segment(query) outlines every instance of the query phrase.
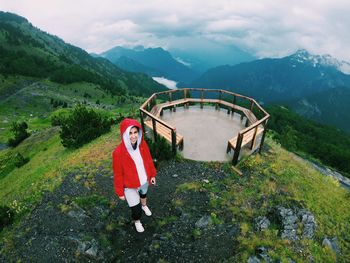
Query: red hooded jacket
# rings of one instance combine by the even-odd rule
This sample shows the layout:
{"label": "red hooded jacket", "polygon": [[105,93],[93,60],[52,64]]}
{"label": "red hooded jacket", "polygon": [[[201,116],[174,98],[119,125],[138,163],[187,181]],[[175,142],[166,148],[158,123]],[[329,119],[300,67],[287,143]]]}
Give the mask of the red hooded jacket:
{"label": "red hooded jacket", "polygon": [[124,195],[124,188],[136,188],[140,187],[140,182],[136,166],[134,162],[127,149],[123,139],[123,135],[127,128],[131,126],[135,126],[139,128],[139,136],[142,135],[142,139],[140,145],[138,146],[140,151],[149,184],[151,178],[156,176],[156,171],[150,152],[149,148],[143,136],[142,128],[140,124],[137,120],[127,118],[122,121],[120,125],[120,131],[122,142],[117,146],[113,152],[112,156],[114,176],[114,186],[116,194],[120,197]]}

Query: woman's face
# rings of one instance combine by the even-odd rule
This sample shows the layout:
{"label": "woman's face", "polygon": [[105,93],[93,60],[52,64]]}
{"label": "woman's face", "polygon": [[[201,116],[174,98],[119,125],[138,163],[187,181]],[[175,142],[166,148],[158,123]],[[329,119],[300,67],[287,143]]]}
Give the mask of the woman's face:
{"label": "woman's face", "polygon": [[138,129],[136,127],[132,127],[129,133],[130,137],[131,144],[135,144],[137,142],[138,138]]}

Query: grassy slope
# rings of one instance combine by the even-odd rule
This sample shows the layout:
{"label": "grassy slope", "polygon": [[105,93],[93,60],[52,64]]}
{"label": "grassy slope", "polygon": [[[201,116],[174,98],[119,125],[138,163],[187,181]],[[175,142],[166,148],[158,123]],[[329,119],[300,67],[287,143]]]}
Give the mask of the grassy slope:
{"label": "grassy slope", "polygon": [[[210,184],[197,184],[179,185],[179,191],[196,191],[201,190],[210,192],[210,203],[215,221],[228,220],[240,225],[239,251],[237,259],[246,261],[249,256],[253,254],[256,247],[261,245],[268,246],[272,258],[282,258],[284,263],[289,256],[300,263],[306,261],[312,256],[316,262],[333,262],[336,256],[320,244],[325,236],[337,236],[342,253],[342,258],[350,258],[350,248],[349,243],[350,237],[349,228],[350,212],[347,207],[350,195],[333,180],[320,174],[305,163],[299,160],[292,154],[284,150],[271,139],[266,139],[270,149],[262,155],[251,156],[239,164],[245,175],[240,177],[232,171],[228,164],[224,164],[222,168],[227,170],[233,175],[220,181],[213,180]],[[4,178],[0,180],[0,204],[6,204],[16,209],[20,215],[26,214],[40,198],[42,191],[54,189],[62,180],[65,175],[73,173],[78,168],[86,171],[87,176],[92,173],[99,163],[111,164],[111,151],[119,141],[118,127],[114,127],[111,132],[97,139],[91,143],[77,150],[67,150],[61,146],[57,132],[53,129],[48,130],[39,136],[33,136],[22,143],[18,149],[31,157],[30,162],[20,168],[14,170]],[[261,233],[253,231],[253,219],[260,215],[266,215],[275,204],[290,207],[297,205],[309,209],[315,216],[318,226],[315,241],[306,240],[298,244],[298,251],[296,245],[279,238],[277,229],[272,226],[269,230]],[[2,231],[1,236],[11,235],[10,231]],[[222,166],[216,163],[208,165]]]}
{"label": "grassy slope", "polygon": [[[91,107],[105,109],[111,112],[111,114],[121,113],[125,113],[129,111],[135,111],[141,103],[143,99],[138,97],[132,97],[133,102],[130,107],[130,101],[126,101],[127,107],[117,102],[121,98],[116,96],[113,97],[97,86],[90,83],[76,83],[65,85],[55,83],[48,81],[36,81],[21,77],[15,78],[3,79],[3,83],[0,88],[5,89],[14,89],[20,85],[19,83],[28,81],[35,82],[28,86],[22,87],[16,92],[0,101],[0,143],[5,144],[12,135],[10,131],[10,126],[13,121],[27,121],[30,131],[41,130],[50,126],[50,121],[49,117],[51,112],[55,110],[50,103],[51,99],[67,102],[69,106],[73,106],[76,102],[85,102]],[[98,99],[101,104],[96,104]],[[88,97],[84,96],[86,94],[90,95]]]}
{"label": "grassy slope", "polygon": [[[94,165],[98,165],[99,162],[108,160],[114,147],[118,143],[119,133],[118,129],[114,127],[111,132],[101,137],[77,150],[70,150],[66,149],[61,145],[57,128],[52,128],[40,134],[40,136],[32,136],[19,145],[17,151],[24,152],[26,156],[30,156],[30,162],[19,168],[16,168],[2,179],[0,179],[0,205],[9,205],[21,212],[25,212],[26,208],[30,209],[40,198],[42,192],[47,190],[51,191],[60,183],[63,177],[67,172],[78,168],[82,168],[87,171]],[[1,154],[6,154],[2,151]]]}
{"label": "grassy slope", "polygon": [[[232,176],[219,181],[213,177],[209,184],[201,183],[187,183],[178,186],[177,191],[194,191],[207,192],[210,196],[210,206],[212,219],[218,224],[223,221],[227,223],[238,224],[241,230],[239,238],[238,253],[234,259],[235,262],[247,262],[249,256],[254,255],[257,247],[264,246],[268,249],[271,258],[288,262],[288,258],[301,262],[308,262],[312,258],[317,262],[335,262],[335,254],[327,248],[322,247],[322,242],[325,237],[338,237],[338,242],[342,255],[342,262],[346,262],[346,258],[350,258],[350,234],[349,230],[350,212],[348,208],[350,194],[333,179],[321,174],[304,161],[282,148],[268,137],[267,142],[270,150],[260,155],[251,156],[239,163],[239,168],[245,173],[241,178],[231,168],[229,164],[222,165],[217,163],[209,164],[228,171]],[[279,205],[290,208],[305,208],[314,214],[317,224],[316,236],[314,240],[304,240],[294,243],[281,239],[276,225],[272,225],[267,231],[260,232],[254,231],[254,219],[259,216],[269,216],[272,209]],[[175,205],[182,205],[182,200],[174,200]]]}
{"label": "grassy slope", "polygon": [[[350,234],[349,230],[350,212],[348,208],[350,197],[349,193],[340,186],[334,179],[325,176],[319,173],[308,164],[300,160],[293,154],[283,149],[272,140],[268,140],[269,145],[272,147],[269,153],[252,157],[240,164],[241,169],[248,171],[250,175],[244,183],[243,188],[238,185],[232,185],[232,190],[238,201],[238,205],[241,209],[240,213],[246,214],[247,225],[242,224],[244,230],[241,237],[242,247],[242,254],[244,257],[253,252],[254,245],[263,244],[273,247],[277,255],[291,255],[305,262],[311,255],[316,262],[335,262],[335,255],[321,246],[323,238],[336,236],[338,237],[343,259],[350,258]],[[272,205],[281,205],[293,207],[296,204],[311,211],[315,216],[317,223],[316,237],[314,241],[309,240],[301,242],[302,252],[298,253],[291,249],[292,245],[276,237],[276,231],[270,230],[265,233],[253,233],[251,224],[252,216],[265,215],[267,214]],[[258,206],[251,205],[257,202]],[[250,208],[254,208],[253,212]]]}

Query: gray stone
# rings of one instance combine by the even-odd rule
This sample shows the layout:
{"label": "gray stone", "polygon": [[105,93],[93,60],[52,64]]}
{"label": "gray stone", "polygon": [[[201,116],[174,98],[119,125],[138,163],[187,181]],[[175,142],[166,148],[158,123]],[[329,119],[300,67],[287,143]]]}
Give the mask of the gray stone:
{"label": "gray stone", "polygon": [[269,219],[263,216],[260,216],[255,219],[255,226],[256,230],[261,231],[267,229],[269,227],[270,223]]}
{"label": "gray stone", "polygon": [[195,224],[196,227],[199,228],[205,228],[209,225],[212,224],[212,220],[210,216],[204,216],[200,218]]}
{"label": "gray stone", "polygon": [[267,253],[268,252],[267,248],[266,248],[262,246],[256,249],[257,256],[258,258],[263,260],[263,261],[268,263],[272,262],[271,258],[270,257]]}
{"label": "gray stone", "polygon": [[92,240],[90,246],[91,244],[90,248],[85,251],[86,254],[90,256],[95,257],[97,256],[98,248],[97,242],[94,239]]}
{"label": "gray stone", "polygon": [[309,211],[305,209],[300,209],[297,213],[297,217],[294,213],[292,209],[285,208],[279,205],[276,209],[276,216],[279,222],[281,230],[281,237],[293,241],[300,239],[297,235],[298,226],[297,222],[301,222],[303,228],[303,232],[300,238],[304,238],[313,239],[315,234],[317,224],[314,215]]}
{"label": "gray stone", "polygon": [[337,237],[334,237],[330,239],[326,238],[325,237],[322,243],[323,246],[327,246],[333,250],[336,254],[337,260],[338,261],[340,255],[340,251],[338,246],[337,243],[337,239],[338,241]]}
{"label": "gray stone", "polygon": [[293,241],[295,241],[299,239],[297,235],[297,227],[298,229],[297,220],[298,218],[296,217],[291,209],[288,209],[281,206],[277,206],[279,207],[276,207],[276,215],[278,220],[280,224],[281,232],[281,238],[286,239]]}
{"label": "gray stone", "polygon": [[173,178],[177,178],[178,176],[178,174],[173,174],[172,176]]}
{"label": "gray stone", "polygon": [[83,209],[76,205],[74,205],[74,208],[72,210],[68,212],[68,216],[72,217],[73,218],[77,219],[78,222],[82,222],[88,217]]}
{"label": "gray stone", "polygon": [[298,212],[298,216],[301,221],[303,225],[303,232],[302,237],[305,238],[313,239],[316,228],[316,222],[314,217],[312,213],[311,212],[304,209],[302,209]]}
{"label": "gray stone", "polygon": [[249,257],[247,262],[250,263],[260,263],[261,261],[255,256],[251,256]]}
{"label": "gray stone", "polygon": [[96,240],[94,239],[90,240],[92,241],[83,241],[83,242],[78,240],[78,252],[94,257],[98,256],[97,255],[98,249],[98,244]]}
{"label": "gray stone", "polygon": [[238,233],[239,235],[240,230],[239,226],[235,225],[229,225],[226,229],[227,232],[230,237],[233,238],[237,237]]}

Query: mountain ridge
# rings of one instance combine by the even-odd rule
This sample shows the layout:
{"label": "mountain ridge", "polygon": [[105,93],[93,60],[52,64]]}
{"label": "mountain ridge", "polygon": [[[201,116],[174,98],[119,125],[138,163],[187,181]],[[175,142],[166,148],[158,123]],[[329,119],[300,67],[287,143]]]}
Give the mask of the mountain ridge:
{"label": "mountain ridge", "polygon": [[[171,54],[167,51],[160,47],[152,48],[145,48],[141,46],[135,47],[134,49],[130,49],[118,46],[117,46],[100,54],[101,56],[106,58],[117,65],[118,65],[118,60],[119,59],[124,56],[137,62],[147,68],[153,69],[157,72],[150,72],[147,70],[143,73],[147,73],[153,77],[165,77],[172,80],[184,82],[188,82],[198,76],[198,74],[188,67],[174,59]],[[129,70],[134,71],[141,68],[136,68],[124,67],[125,70]],[[163,76],[157,74],[165,74]],[[120,66],[124,66],[121,63]]]}
{"label": "mountain ridge", "polygon": [[198,87],[209,88],[213,87],[226,89],[247,95],[252,96],[259,101],[266,103],[280,101],[287,97],[294,98],[299,98],[314,93],[318,91],[325,90],[339,86],[350,86],[350,76],[341,72],[334,66],[310,63],[304,63],[306,60],[300,60],[300,55],[305,52],[297,52],[296,54],[281,58],[268,58],[247,62],[232,66],[228,65],[224,66],[220,66],[209,70],[198,79],[190,84],[191,87]]}
{"label": "mountain ridge", "polygon": [[286,101],[285,104],[287,105],[297,113],[302,116],[311,119],[320,123],[332,125],[340,128],[350,134],[350,118],[348,114],[350,110],[349,105],[350,91],[350,87],[336,87],[329,90],[321,91],[299,99],[290,101]]}
{"label": "mountain ridge", "polygon": [[5,74],[15,74],[34,77],[45,78],[50,78],[54,81],[65,83],[77,81],[90,81],[100,85],[105,89],[115,94],[120,93],[133,92],[135,93],[149,95],[156,91],[165,90],[162,86],[142,74],[128,73],[118,68],[107,60],[102,58],[94,58],[81,48],[66,43],[56,36],[46,33],[35,27],[26,19],[15,14],[10,13],[0,12],[0,44],[1,42],[0,54],[3,58],[0,64],[0,73]]}

